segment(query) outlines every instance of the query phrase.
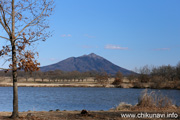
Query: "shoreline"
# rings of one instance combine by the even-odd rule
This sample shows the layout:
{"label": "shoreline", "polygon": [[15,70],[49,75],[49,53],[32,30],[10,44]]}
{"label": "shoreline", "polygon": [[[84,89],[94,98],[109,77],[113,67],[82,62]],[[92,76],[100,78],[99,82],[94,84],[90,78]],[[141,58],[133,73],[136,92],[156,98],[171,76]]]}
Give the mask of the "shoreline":
{"label": "shoreline", "polygon": [[[113,85],[107,85],[107,86],[92,84],[51,84],[47,83],[49,84],[43,83],[18,83],[18,87],[98,87],[113,88],[117,88]],[[11,87],[14,85],[11,83],[0,83],[0,87]]]}
{"label": "shoreline", "polygon": [[[46,83],[18,83],[18,87],[80,87],[89,88],[87,87],[92,88],[124,88],[129,89],[127,88],[142,89],[163,89],[176,90],[180,90],[180,89],[174,88],[157,88],[141,87],[121,87],[113,85],[108,85],[92,84],[62,84]],[[0,87],[12,87],[13,85],[13,83],[0,83]]]}
{"label": "shoreline", "polygon": [[[145,117],[147,117],[146,120],[155,120],[175,119],[180,119],[180,115],[179,111],[174,110],[170,111],[142,111],[144,110],[134,111],[127,110],[119,111],[112,111],[108,110],[110,111],[87,111],[87,113],[86,114],[82,114],[82,111],[35,111],[19,112],[19,116],[20,116],[17,120],[56,120],[103,120],[138,120],[140,119],[145,120],[144,116]],[[11,116],[12,112],[0,112],[0,119],[3,120],[13,120],[9,118]],[[158,116],[157,118],[156,116],[153,118],[148,118],[147,114],[152,115],[158,115]],[[130,116],[123,117],[122,114],[136,115],[134,116],[136,117]],[[175,114],[176,116],[167,117],[167,114]],[[140,115],[142,115],[141,119],[137,117],[138,113]],[[160,119],[159,116],[159,115],[162,115],[162,118]],[[166,116],[163,116],[164,115]]]}

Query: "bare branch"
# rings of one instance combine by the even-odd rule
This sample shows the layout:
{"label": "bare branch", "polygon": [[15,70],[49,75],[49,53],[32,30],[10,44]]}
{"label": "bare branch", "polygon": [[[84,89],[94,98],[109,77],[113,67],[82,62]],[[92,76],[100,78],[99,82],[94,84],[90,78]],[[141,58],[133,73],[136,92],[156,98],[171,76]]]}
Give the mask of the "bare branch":
{"label": "bare branch", "polygon": [[[0,4],[1,13],[3,20],[4,24],[3,25],[5,26],[2,26],[6,28],[6,31],[10,36],[11,32],[11,31],[6,21],[5,13],[3,8]],[[2,21],[0,17],[0,21],[2,25]]]}
{"label": "bare branch", "polygon": [[6,10],[4,10],[5,12],[11,16],[11,13]]}
{"label": "bare branch", "polygon": [[1,17],[0,19],[0,22],[3,27],[7,33],[9,36],[10,34],[8,30],[2,21]]}
{"label": "bare branch", "polygon": [[39,16],[37,17],[25,26],[18,34],[15,38],[15,39],[28,27],[35,21],[39,19],[41,17],[48,6],[50,4],[47,4]]}
{"label": "bare branch", "polygon": [[20,11],[28,8],[38,1],[39,0],[35,0],[35,1],[27,6],[20,9],[15,12],[18,13]]}
{"label": "bare branch", "polygon": [[5,61],[2,65],[2,66],[7,62],[12,59],[10,58],[6,60]]}
{"label": "bare branch", "polygon": [[5,37],[1,36],[0,36],[0,38],[6,39],[7,40],[11,40]]}

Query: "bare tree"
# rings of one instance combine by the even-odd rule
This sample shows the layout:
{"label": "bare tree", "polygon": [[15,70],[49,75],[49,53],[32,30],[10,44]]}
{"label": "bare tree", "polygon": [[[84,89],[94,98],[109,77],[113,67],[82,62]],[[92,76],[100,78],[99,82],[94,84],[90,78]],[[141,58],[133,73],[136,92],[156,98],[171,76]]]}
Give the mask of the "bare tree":
{"label": "bare tree", "polygon": [[2,47],[2,50],[0,50],[0,56],[6,58],[5,61],[9,61],[10,63],[9,68],[5,70],[12,70],[13,82],[13,107],[12,118],[16,118],[19,116],[18,109],[18,101],[17,70],[19,69],[23,69],[26,71],[35,71],[39,70],[38,66],[41,65],[37,62],[36,58],[38,55],[38,53],[34,51],[33,43],[40,40],[44,41],[49,37],[50,33],[45,30],[50,27],[48,25],[47,19],[51,14],[53,10],[53,0],[0,0],[0,23],[5,34],[0,33],[0,38],[6,40],[6,44]]}
{"label": "bare tree", "polygon": [[109,82],[108,77],[109,79],[109,74],[108,76],[107,72],[104,71],[96,75],[95,79],[93,79],[97,81],[97,83],[104,85],[104,86],[108,84]]}
{"label": "bare tree", "polygon": [[139,73],[140,73],[138,77],[140,81],[145,83],[149,82],[150,78],[151,71],[152,71],[151,67],[150,67],[147,65],[143,66],[143,67],[139,69]]}
{"label": "bare tree", "polygon": [[179,61],[176,67],[176,75],[179,80],[180,80],[180,63]]}
{"label": "bare tree", "polygon": [[115,76],[115,79],[113,83],[111,84],[116,85],[120,85],[122,82],[123,78],[123,74],[119,71],[118,71]]}

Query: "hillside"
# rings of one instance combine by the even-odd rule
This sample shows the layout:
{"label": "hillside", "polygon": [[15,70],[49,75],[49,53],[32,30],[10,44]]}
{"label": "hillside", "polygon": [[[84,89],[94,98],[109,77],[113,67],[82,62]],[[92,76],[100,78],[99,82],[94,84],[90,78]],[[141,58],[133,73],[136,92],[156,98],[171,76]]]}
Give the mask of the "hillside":
{"label": "hillside", "polygon": [[130,74],[133,72],[118,66],[112,63],[104,58],[93,53],[92,53],[88,55],[84,55],[79,57],[71,57],[54,64],[46,66],[40,68],[42,72],[43,71],[51,71],[55,70],[70,71],[77,71],[81,72],[92,71],[97,71],[99,72],[104,71],[110,74],[114,74],[118,71],[122,72],[125,75]]}

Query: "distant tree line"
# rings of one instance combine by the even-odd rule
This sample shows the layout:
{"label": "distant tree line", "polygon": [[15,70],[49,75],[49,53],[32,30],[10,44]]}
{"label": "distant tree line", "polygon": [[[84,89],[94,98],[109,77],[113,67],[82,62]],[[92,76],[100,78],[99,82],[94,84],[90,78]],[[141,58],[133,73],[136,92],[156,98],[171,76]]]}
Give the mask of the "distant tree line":
{"label": "distant tree line", "polygon": [[[124,79],[126,79],[130,81],[128,82],[134,84],[134,86],[141,87],[142,84],[145,83],[149,83],[153,84],[151,86],[152,88],[156,88],[161,85],[166,83],[167,84],[172,87],[175,87],[180,86],[180,62],[175,66],[167,65],[157,66],[159,67],[145,65],[145,66],[138,69],[137,69],[136,73],[133,73],[129,75],[124,76],[119,70],[115,75],[111,75],[104,71],[99,72],[95,71],[81,72],[77,71],[67,72],[59,70],[43,72],[41,71],[32,72],[32,73],[22,71],[18,71],[19,78],[27,79],[26,80],[27,82],[29,78],[34,79],[34,81],[35,83],[37,79],[41,79],[42,82],[44,82],[44,80],[51,82],[60,82],[58,81],[65,82],[73,82],[87,81],[87,78],[91,78],[95,80],[93,81],[103,85],[109,84],[109,78],[115,77],[114,78],[114,82],[111,84],[116,85],[120,85],[122,84]],[[4,71],[0,71],[0,74],[1,80],[6,78],[7,77],[11,77],[11,71],[10,71],[6,73]],[[169,86],[168,85],[164,85],[167,86]]]}
{"label": "distant tree line", "polygon": [[164,65],[157,67],[151,67],[147,65],[139,69],[139,74],[138,78],[142,81],[140,82],[148,82],[150,80],[156,81],[158,80],[167,81],[171,81],[180,80],[180,63],[178,63],[177,66],[165,65]]}
{"label": "distant tree line", "polygon": [[[175,66],[168,65],[156,66],[150,66],[146,65],[136,70],[136,73],[131,74],[129,75],[123,76],[123,74],[119,71],[115,74],[114,78],[114,82],[112,84],[118,87],[122,87],[120,86],[124,83],[131,84],[134,86],[132,87],[143,88],[148,86],[150,88],[175,88],[179,89],[180,87],[180,62]],[[125,79],[125,83],[124,81]]]}
{"label": "distant tree line", "polygon": [[127,78],[131,81],[132,81],[136,80],[135,84],[137,84],[136,86],[138,87],[142,85],[142,83],[147,83],[151,84],[151,88],[158,88],[162,86],[165,88],[179,88],[180,84],[180,62],[175,66],[167,65],[157,66],[159,67],[145,65],[145,66],[138,69],[137,74],[135,74],[127,76]]}
{"label": "distant tree line", "polygon": [[[73,71],[71,72],[65,72],[60,70],[57,70],[53,71],[48,71],[46,72],[38,71],[30,73],[31,72],[18,71],[18,77],[21,78],[25,78],[27,82],[29,78],[33,78],[35,83],[37,79],[41,79],[43,83],[45,79],[48,80],[50,81],[48,82],[56,82],[60,81],[64,82],[65,81],[70,81],[68,82],[76,81],[80,82],[81,81],[87,80],[87,78],[91,77],[95,80],[93,81],[96,82],[103,84],[108,83],[108,78],[111,76],[109,75],[105,72],[90,71],[86,72]],[[4,77],[9,77],[11,78],[12,76],[11,71],[10,71],[6,73],[4,72],[6,71],[0,71],[0,75],[1,79],[6,78]]]}

